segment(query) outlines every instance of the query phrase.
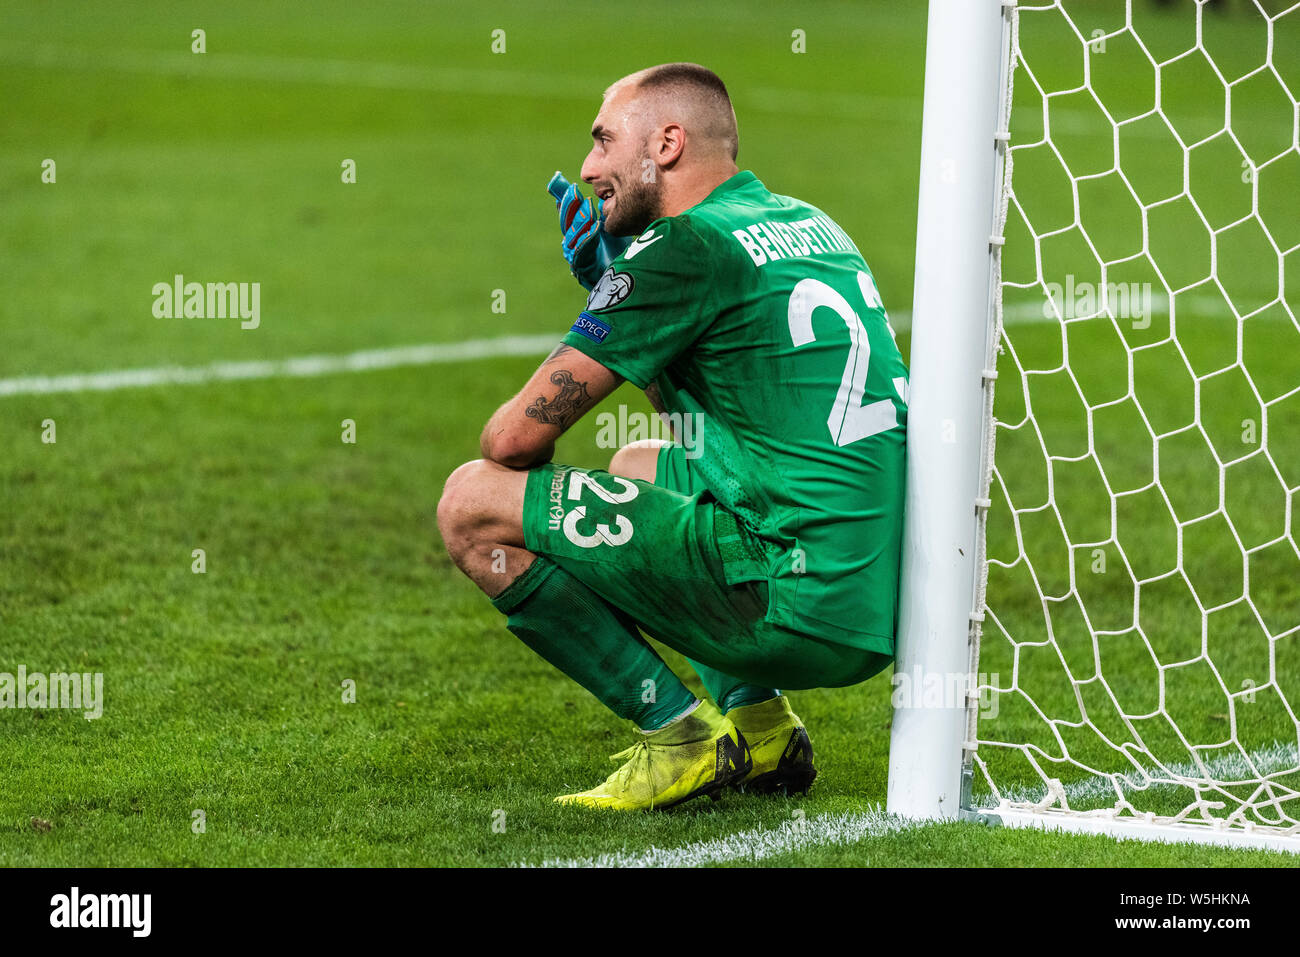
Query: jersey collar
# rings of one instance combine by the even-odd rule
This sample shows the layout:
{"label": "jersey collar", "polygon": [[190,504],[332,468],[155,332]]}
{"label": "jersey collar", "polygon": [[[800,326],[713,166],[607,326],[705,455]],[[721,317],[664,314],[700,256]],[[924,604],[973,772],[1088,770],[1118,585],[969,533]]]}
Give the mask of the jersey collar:
{"label": "jersey collar", "polygon": [[731,192],[759,182],[755,174],[748,170],[742,170],[719,185],[705,198],[704,203],[719,197],[725,193]]}

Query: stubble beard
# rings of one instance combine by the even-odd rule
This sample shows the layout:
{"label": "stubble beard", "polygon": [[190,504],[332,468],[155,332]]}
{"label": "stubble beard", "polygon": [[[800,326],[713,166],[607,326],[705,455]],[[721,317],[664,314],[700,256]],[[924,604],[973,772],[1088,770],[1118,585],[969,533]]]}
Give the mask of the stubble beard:
{"label": "stubble beard", "polygon": [[[656,179],[651,182],[642,182],[642,170],[654,171],[654,167],[639,161],[629,168],[623,185],[616,190],[614,207],[610,212],[603,225],[605,232],[612,236],[624,237],[639,235],[655,220],[663,216],[662,184]],[[643,159],[649,160],[648,152]]]}

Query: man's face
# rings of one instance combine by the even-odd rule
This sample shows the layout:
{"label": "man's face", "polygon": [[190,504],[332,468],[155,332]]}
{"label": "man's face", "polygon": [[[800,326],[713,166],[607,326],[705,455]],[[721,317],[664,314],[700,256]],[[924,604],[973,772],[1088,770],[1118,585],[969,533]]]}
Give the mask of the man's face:
{"label": "man's face", "polygon": [[592,129],[593,145],[582,167],[582,179],[593,186],[597,196],[604,200],[605,231],[614,236],[632,236],[640,234],[653,221],[662,215],[662,187],[648,149],[644,118],[637,113],[632,89],[623,87],[610,92],[597,116]]}

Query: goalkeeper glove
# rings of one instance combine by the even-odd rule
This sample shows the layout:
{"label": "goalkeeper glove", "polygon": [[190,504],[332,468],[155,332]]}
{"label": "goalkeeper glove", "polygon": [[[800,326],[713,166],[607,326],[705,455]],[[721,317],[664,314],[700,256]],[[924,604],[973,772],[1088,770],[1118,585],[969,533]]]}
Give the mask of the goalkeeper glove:
{"label": "goalkeeper glove", "polygon": [[635,237],[612,237],[603,230],[602,201],[583,197],[577,186],[570,184],[558,170],[548,184],[547,189],[556,202],[563,239],[562,252],[573,274],[585,289],[590,290],[613,261],[628,247]]}

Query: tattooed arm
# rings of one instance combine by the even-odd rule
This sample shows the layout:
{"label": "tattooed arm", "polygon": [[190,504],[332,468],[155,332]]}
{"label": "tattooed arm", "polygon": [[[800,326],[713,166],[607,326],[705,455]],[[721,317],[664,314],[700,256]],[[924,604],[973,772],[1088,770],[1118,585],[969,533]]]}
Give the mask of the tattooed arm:
{"label": "tattooed arm", "polygon": [[664,414],[666,410],[664,406],[659,387],[657,381],[653,381],[648,385],[644,391],[647,399],[655,412],[659,414]]}
{"label": "tattooed arm", "polygon": [[[657,380],[649,383],[644,391],[645,396],[655,413],[659,415],[662,422],[672,436],[673,440],[679,443],[682,441],[677,429],[671,418],[667,416],[665,407]],[[658,444],[671,444],[666,441]]]}
{"label": "tattooed arm", "polygon": [[553,455],[555,440],[590,409],[611,393],[622,381],[621,377],[579,351],[561,343],[547,358],[520,392],[499,408],[484,428],[480,442],[482,456],[512,468],[526,469],[549,461]]}

